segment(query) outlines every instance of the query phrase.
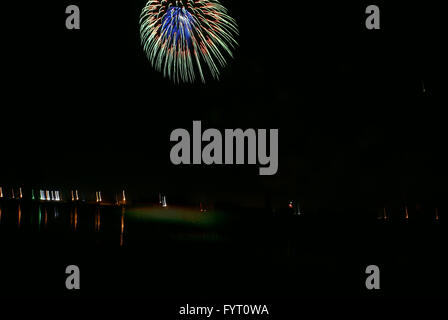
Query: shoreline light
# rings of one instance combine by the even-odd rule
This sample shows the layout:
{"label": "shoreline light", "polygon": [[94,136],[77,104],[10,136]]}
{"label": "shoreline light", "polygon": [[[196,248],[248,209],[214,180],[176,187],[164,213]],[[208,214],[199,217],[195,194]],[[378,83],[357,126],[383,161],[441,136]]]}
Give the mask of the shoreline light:
{"label": "shoreline light", "polygon": [[101,191],[97,191],[96,194],[96,202],[98,203],[102,202],[102,198]]}

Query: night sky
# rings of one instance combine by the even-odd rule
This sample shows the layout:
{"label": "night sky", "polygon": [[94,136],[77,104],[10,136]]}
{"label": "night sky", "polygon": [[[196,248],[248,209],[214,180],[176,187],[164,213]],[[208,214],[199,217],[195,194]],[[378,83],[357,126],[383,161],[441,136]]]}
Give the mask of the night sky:
{"label": "night sky", "polygon": [[[365,9],[371,2],[337,4],[333,1],[285,2],[222,1],[239,24],[241,34],[235,58],[223,72],[221,81],[211,81],[204,85],[175,85],[152,69],[140,45],[138,17],[145,1],[99,1],[10,1],[3,10],[3,46],[1,122],[0,184],[33,186],[48,185],[67,187],[115,189],[127,188],[136,198],[155,197],[160,190],[181,201],[195,202],[203,198],[245,206],[263,207],[268,199],[299,199],[307,210],[360,207],[376,208],[392,203],[440,203],[447,193],[446,119],[445,115],[446,99],[442,64],[446,58],[442,11],[429,2],[392,4],[376,1],[381,10],[381,31],[368,31],[365,27]],[[177,128],[192,130],[192,120],[201,120],[204,128],[263,128],[280,130],[279,172],[273,177],[258,177],[258,166],[176,167],[170,163],[170,132]],[[65,30],[65,6],[76,3],[81,8],[81,31]]]}

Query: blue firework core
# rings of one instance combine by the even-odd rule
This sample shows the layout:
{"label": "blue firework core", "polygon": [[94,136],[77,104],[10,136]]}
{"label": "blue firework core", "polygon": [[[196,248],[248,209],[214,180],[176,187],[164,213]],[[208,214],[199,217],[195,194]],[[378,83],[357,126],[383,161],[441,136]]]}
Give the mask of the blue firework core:
{"label": "blue firework core", "polygon": [[161,33],[162,37],[172,42],[176,45],[181,41],[186,41],[189,46],[191,43],[191,34],[194,27],[194,17],[189,11],[184,8],[177,7],[172,5],[167,11],[162,19],[161,29]]}

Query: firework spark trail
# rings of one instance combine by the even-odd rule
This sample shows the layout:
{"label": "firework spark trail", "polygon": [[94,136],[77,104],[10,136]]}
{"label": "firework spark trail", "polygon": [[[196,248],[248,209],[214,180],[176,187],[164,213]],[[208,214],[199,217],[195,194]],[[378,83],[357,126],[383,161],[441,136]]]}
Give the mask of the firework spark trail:
{"label": "firework spark trail", "polygon": [[197,73],[204,83],[206,68],[214,79],[219,79],[220,72],[218,68],[227,66],[226,55],[233,57],[232,51],[238,44],[235,38],[239,33],[236,21],[227,14],[227,9],[217,0],[149,0],[142,11],[140,19],[140,31],[143,48],[152,66],[174,82],[195,82]]}

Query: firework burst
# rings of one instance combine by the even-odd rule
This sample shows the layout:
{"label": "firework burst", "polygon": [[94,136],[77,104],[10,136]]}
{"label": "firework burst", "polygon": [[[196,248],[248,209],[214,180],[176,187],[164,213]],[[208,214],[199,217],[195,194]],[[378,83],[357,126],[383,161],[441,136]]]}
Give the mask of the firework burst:
{"label": "firework burst", "polygon": [[219,69],[227,65],[226,56],[233,57],[232,51],[237,45],[235,38],[238,34],[238,28],[235,20],[228,15],[227,10],[218,0],[149,0],[142,11],[140,21],[140,33],[143,47],[152,66],[166,77],[176,82],[194,82],[198,74],[202,82],[205,82],[205,74],[209,73],[214,79],[219,79],[220,73]]}

